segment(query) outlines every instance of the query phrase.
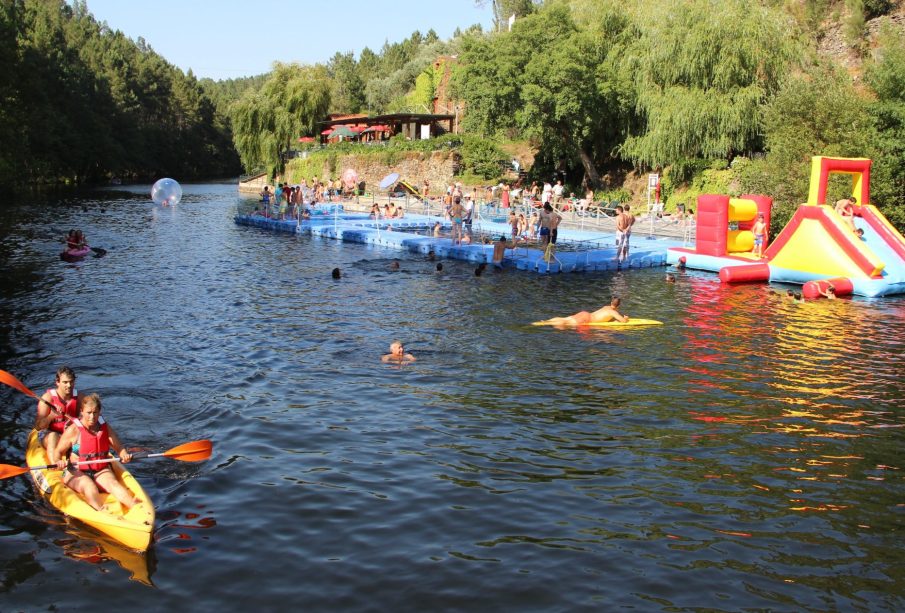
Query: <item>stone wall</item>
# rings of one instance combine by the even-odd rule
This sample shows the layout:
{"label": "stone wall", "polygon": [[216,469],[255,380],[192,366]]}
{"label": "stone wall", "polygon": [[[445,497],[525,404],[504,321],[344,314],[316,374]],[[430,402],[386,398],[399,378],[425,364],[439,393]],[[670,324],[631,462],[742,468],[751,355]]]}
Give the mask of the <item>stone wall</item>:
{"label": "stone wall", "polygon": [[[399,153],[398,162],[392,165],[388,165],[376,156],[343,155],[338,157],[332,172],[326,160],[319,176],[321,179],[340,177],[345,169],[352,168],[358,173],[360,181],[365,181],[365,191],[371,193],[380,190],[378,186],[382,179],[391,173],[396,172],[400,174],[400,180],[405,181],[417,189],[422,189],[425,180],[430,181],[430,195],[436,195],[445,191],[446,186],[454,180],[454,175],[459,169],[458,155],[451,151],[446,150],[427,153],[415,152]],[[290,175],[286,179],[291,183],[299,183],[303,177]]]}

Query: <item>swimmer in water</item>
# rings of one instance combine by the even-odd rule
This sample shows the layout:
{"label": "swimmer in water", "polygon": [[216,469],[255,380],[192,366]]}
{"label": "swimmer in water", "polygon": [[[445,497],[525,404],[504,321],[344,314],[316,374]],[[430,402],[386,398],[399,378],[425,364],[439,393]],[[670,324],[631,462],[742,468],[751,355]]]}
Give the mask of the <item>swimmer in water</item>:
{"label": "swimmer in water", "polygon": [[628,317],[623,315],[618,311],[621,301],[618,297],[614,297],[609,305],[601,308],[591,313],[584,311],[579,312],[571,316],[565,317],[558,317],[549,319],[545,323],[553,325],[570,325],[574,326],[585,325],[593,323],[607,322],[615,320],[624,323],[629,321]]}
{"label": "swimmer in water", "polygon": [[396,340],[391,343],[389,349],[390,353],[383,355],[381,359],[383,363],[397,363],[401,364],[414,362],[416,359],[411,353],[405,353],[404,346],[401,341]]}
{"label": "swimmer in water", "polygon": [[674,273],[666,273],[666,279],[665,279],[667,283],[675,283],[676,281],[676,277]]}
{"label": "swimmer in water", "polygon": [[391,271],[396,271],[400,270],[400,265],[398,261],[394,260],[390,265],[390,267],[389,267]]}
{"label": "swimmer in water", "polygon": [[341,278],[341,270],[338,268],[334,268],[332,271],[332,278],[337,279]]}

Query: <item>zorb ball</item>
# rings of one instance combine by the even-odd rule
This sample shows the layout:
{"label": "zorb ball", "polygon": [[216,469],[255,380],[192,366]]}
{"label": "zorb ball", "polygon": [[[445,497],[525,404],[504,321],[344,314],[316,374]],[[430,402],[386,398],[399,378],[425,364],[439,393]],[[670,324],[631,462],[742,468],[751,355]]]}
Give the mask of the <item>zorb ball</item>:
{"label": "zorb ball", "polygon": [[182,195],[182,188],[178,182],[170,178],[162,178],[153,185],[151,192],[151,196],[154,203],[160,206],[174,206],[180,202]]}

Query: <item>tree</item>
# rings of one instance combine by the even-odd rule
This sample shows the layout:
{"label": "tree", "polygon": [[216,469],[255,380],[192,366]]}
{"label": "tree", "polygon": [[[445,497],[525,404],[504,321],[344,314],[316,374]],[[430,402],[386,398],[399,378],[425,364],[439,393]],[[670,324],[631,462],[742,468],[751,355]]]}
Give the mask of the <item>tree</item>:
{"label": "tree", "polygon": [[892,28],[886,28],[881,31],[876,61],[866,67],[865,79],[876,94],[876,100],[869,105],[868,110],[874,127],[876,150],[872,178],[872,200],[883,208],[885,214],[901,229],[905,229],[905,45],[900,32]]}
{"label": "tree", "polygon": [[263,166],[282,174],[284,163],[282,154],[289,149],[296,138],[305,134],[313,134],[318,121],[329,111],[331,82],[324,66],[310,66],[276,63],[270,77],[259,92],[249,91],[233,106],[232,117],[234,142],[243,164],[247,170]]}
{"label": "tree", "polygon": [[463,43],[462,67],[454,77],[455,91],[466,100],[465,128],[489,135],[510,131],[533,139],[547,158],[576,160],[584,170],[587,180],[595,187],[601,183],[595,159],[607,159],[621,140],[631,108],[631,99],[622,93],[631,89],[621,76],[619,59],[631,35],[630,23],[616,2],[601,1],[594,29],[580,30],[572,21],[569,7],[561,3],[548,6],[516,22],[512,32],[485,36],[466,37]]}
{"label": "tree", "polygon": [[506,29],[510,17],[514,15],[517,19],[528,15],[535,11],[538,6],[542,4],[542,0],[475,0],[477,6],[485,6],[488,1],[492,3],[494,18],[494,30],[501,31]]}
{"label": "tree", "polygon": [[662,167],[700,157],[730,159],[735,153],[760,149],[761,108],[779,88],[795,53],[794,39],[789,32],[789,20],[781,12],[744,0],[726,0],[717,7],[709,0],[683,0],[678,3],[664,1],[650,7],[644,18],[639,20],[640,34],[634,47],[625,55],[626,71],[635,75],[635,92],[640,123],[623,145],[622,154],[637,164],[653,167]]}
{"label": "tree", "polygon": [[[745,165],[745,171],[741,177],[741,189],[746,192],[771,194],[776,204],[772,225],[774,230],[782,228],[788,221],[797,206],[807,200],[809,182],[810,160],[813,155],[848,157],[871,157],[876,135],[872,128],[866,99],[857,92],[847,74],[837,67],[818,64],[791,78],[764,109],[764,135],[768,152],[764,160]],[[835,184],[842,191],[842,184]]]}
{"label": "tree", "polygon": [[337,52],[327,64],[327,70],[332,80],[331,97],[332,111],[342,113],[357,113],[367,106],[364,89],[364,82],[361,77],[353,53],[349,52],[344,54]]}

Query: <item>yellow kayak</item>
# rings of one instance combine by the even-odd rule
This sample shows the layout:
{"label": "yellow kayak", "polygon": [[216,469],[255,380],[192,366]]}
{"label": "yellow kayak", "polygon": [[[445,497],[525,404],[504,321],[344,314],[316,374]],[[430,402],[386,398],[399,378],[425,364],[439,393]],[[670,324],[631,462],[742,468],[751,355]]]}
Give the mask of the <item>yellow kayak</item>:
{"label": "yellow kayak", "polygon": [[[54,507],[66,515],[76,519],[111,537],[128,548],[140,551],[146,551],[150,545],[155,519],[155,510],[152,502],[138,482],[134,478],[119,462],[112,462],[111,466],[120,482],[132,492],[141,502],[126,511],[111,494],[106,495],[104,510],[100,511],[95,510],[79,495],[62,482],[62,471],[53,469],[34,470],[30,472],[39,491]],[[34,429],[29,436],[26,454],[26,462],[28,466],[42,466],[48,464],[49,460],[43,447],[38,439],[38,432]]]}
{"label": "yellow kayak", "polygon": [[604,322],[596,322],[585,324],[578,326],[555,321],[556,320],[546,320],[533,322],[531,326],[552,326],[575,327],[635,327],[642,326],[663,325],[660,321],[648,319],[638,319],[632,318],[625,322],[620,322],[615,320]]}

